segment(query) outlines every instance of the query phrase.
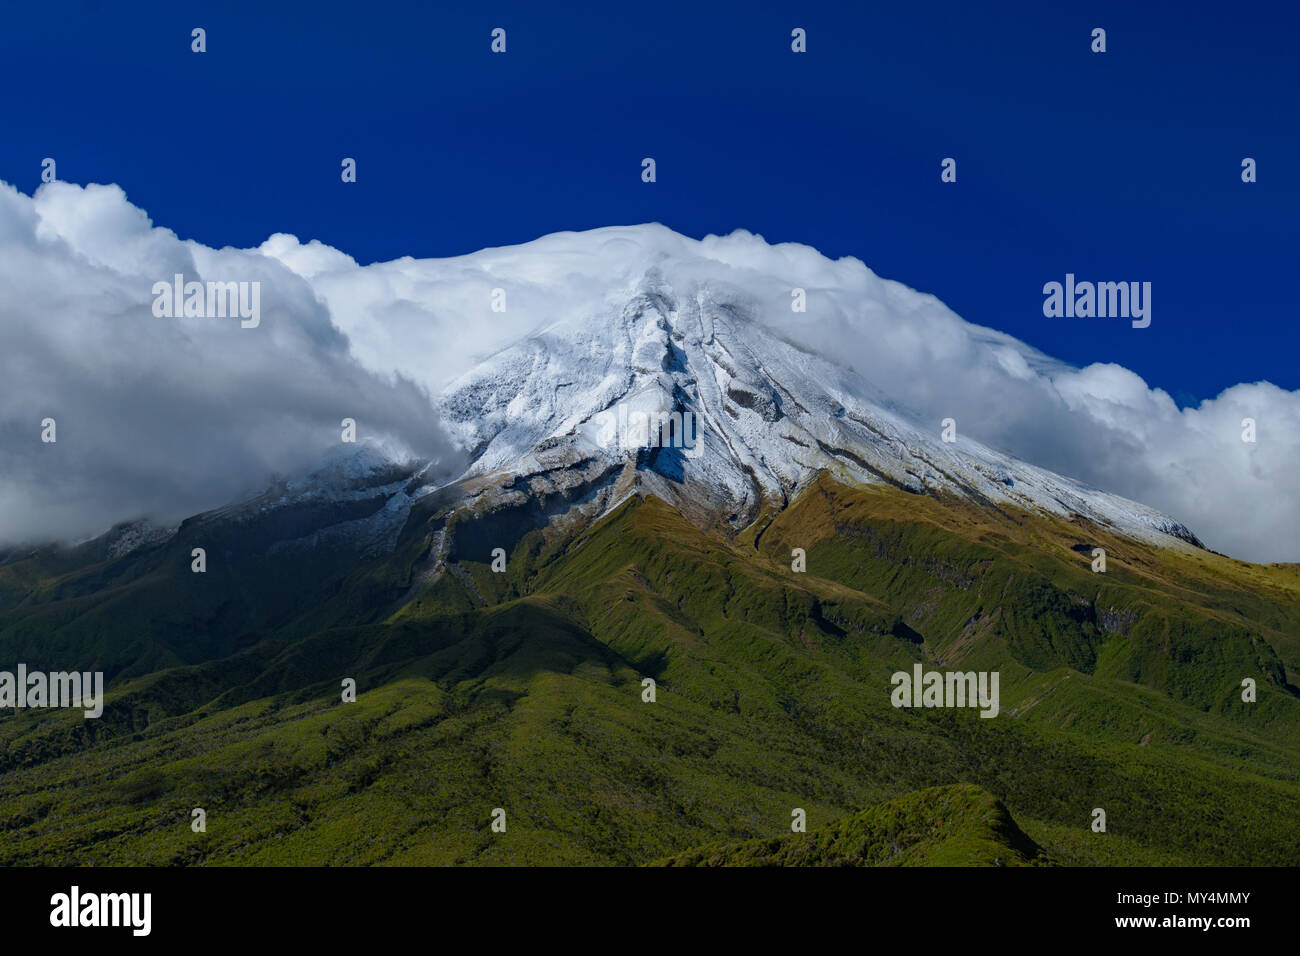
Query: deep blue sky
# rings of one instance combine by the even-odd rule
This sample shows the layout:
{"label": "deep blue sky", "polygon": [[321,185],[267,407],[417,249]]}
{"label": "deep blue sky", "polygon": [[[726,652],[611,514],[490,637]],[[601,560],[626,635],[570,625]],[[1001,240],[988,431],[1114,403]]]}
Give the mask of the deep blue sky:
{"label": "deep blue sky", "polygon": [[[1300,77],[1296,4],[1002,3],[991,13],[968,3],[463,3],[255,4],[71,0],[56,7],[8,2],[0,10],[0,177],[29,193],[38,185],[42,157],[55,157],[61,180],[116,183],[159,224],[209,245],[255,246],[276,230],[323,240],[366,262],[403,256],[442,256],[528,240],[557,230],[657,221],[694,237],[745,227],[773,241],[807,242],[831,256],[856,255],[878,273],[938,296],[965,318],[1003,330],[1073,364],[1118,361],[1187,405],[1238,382],[1265,379],[1299,389],[1296,278],[1300,273]],[[1136,331],[1123,320],[1043,318],[1041,286],[1069,271],[1083,279],[1152,281],[1153,325]],[[938,163],[946,155],[958,159],[958,184],[941,184]],[[1259,183],[1242,184],[1239,163],[1247,155],[1259,163]],[[359,160],[359,183],[339,182],[343,156]],[[190,29],[207,28],[208,53],[190,53]],[[507,54],[490,54],[490,30],[508,30]],[[808,54],[789,51],[794,26],[808,30]],[[1108,53],[1090,53],[1090,31],[1107,29]],[[658,183],[641,183],[640,160],[658,161]]]}

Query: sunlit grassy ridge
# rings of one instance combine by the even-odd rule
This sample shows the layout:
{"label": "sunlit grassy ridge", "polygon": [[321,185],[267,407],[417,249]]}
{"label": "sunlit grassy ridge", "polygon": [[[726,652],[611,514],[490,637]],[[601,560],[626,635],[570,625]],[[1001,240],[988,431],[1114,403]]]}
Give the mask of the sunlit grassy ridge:
{"label": "sunlit grassy ridge", "polygon": [[[927,787],[980,786],[1044,852],[1037,862],[1292,864],[1300,860],[1300,705],[1291,686],[1300,667],[1297,575],[1185,548],[1155,549],[1066,521],[985,511],[960,502],[841,485],[826,477],[790,507],[734,537],[695,528],[658,499],[633,499],[595,525],[548,532],[519,530],[505,575],[468,560],[428,585],[421,576],[429,534],[449,518],[432,504],[413,516],[391,556],[359,563],[345,553],[247,554],[190,575],[188,538],[116,561],[96,552],[48,553],[0,565],[0,662],[108,671],[111,698],[101,721],[44,711],[0,718],[0,863],[641,863],[788,834],[792,807],[808,811],[809,838],[830,839],[872,808]],[[936,669],[999,670],[1002,712],[893,709],[888,675],[917,661]],[[949,853],[946,833],[971,816],[938,814],[934,833],[884,863],[992,862],[981,849]],[[1091,546],[1107,548],[1108,573],[1091,573]],[[357,703],[339,702],[342,678],[358,681]],[[190,832],[191,808],[207,810],[207,833]],[[1240,701],[1241,678],[1258,681],[1258,702]],[[808,572],[791,572],[790,550],[807,549]],[[1107,810],[1108,833],[1090,832],[1093,808]],[[490,832],[491,812],[506,809],[507,832]],[[657,681],[655,703],[642,702],[644,677]]]}
{"label": "sunlit grassy ridge", "polygon": [[1021,866],[1049,863],[1046,853],[1017,826],[1002,803],[982,788],[969,785],[956,785],[917,791],[837,820],[816,832],[749,841],[737,844],[714,844],[696,848],[656,864],[663,866]]}

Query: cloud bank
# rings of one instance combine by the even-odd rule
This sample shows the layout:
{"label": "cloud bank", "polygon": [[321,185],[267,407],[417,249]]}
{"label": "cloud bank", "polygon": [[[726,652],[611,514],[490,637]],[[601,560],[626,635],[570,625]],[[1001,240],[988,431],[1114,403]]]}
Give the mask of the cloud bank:
{"label": "cloud bank", "polygon": [[[276,260],[252,251],[208,248],[152,226],[144,212],[128,203],[119,187],[50,183],[29,198],[0,183],[0,543],[80,538],[102,532],[116,522],[146,516],[172,521],[264,490],[273,478],[302,472],[339,447],[344,417],[358,421],[358,434],[398,456],[441,457],[447,449],[425,390],[408,380],[363,368],[309,284]],[[155,317],[153,285],[177,274],[189,280],[261,282],[261,322],[247,329],[235,318]],[[42,441],[46,419],[53,419],[55,442]]]}
{"label": "cloud bank", "polygon": [[[211,249],[158,228],[115,187],[54,184],[29,198],[0,183],[0,541],[91,535],[138,513],[178,518],[260,490],[271,475],[303,470],[338,445],[340,419],[356,418],[360,432],[405,455],[454,457],[435,415],[436,396],[484,357],[557,321],[590,320],[618,311],[654,268],[678,294],[706,286],[788,340],[853,367],[895,408],[938,431],[943,418],[956,418],[960,432],[1014,456],[1160,509],[1189,526],[1212,548],[1253,561],[1300,560],[1300,497],[1294,493],[1300,462],[1300,395],[1263,382],[1237,385],[1197,407],[1180,410],[1169,395],[1116,364],[1069,367],[1000,332],[967,323],[933,297],[880,278],[857,259],[829,260],[807,246],[769,244],[746,231],[694,241],[656,224],[557,234],[526,244],[438,260],[403,259],[363,266],[334,248],[277,233],[255,250]],[[261,281],[261,325],[242,330],[238,318],[155,318],[151,288],[179,273],[192,280]],[[41,420],[58,420],[58,443],[40,442]],[[807,312],[791,312],[793,288],[807,290]],[[1257,442],[1242,442],[1243,418],[1256,420]],[[505,293],[506,311],[492,311],[494,289]]]}

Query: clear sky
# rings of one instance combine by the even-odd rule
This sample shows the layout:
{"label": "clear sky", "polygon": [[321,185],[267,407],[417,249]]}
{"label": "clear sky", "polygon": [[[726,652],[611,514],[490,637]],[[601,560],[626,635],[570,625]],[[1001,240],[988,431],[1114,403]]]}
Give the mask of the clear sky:
{"label": "clear sky", "polygon": [[[880,274],[937,295],[964,318],[1002,330],[1073,364],[1117,361],[1189,405],[1236,383],[1264,380],[1299,389],[1296,287],[1300,247],[1297,5],[1173,3],[480,3],[216,3],[71,1],[63,4],[6,3],[0,13],[0,177],[30,194],[39,183],[42,158],[53,157],[63,181],[117,183],[159,224],[211,246],[255,246],[276,231],[322,240],[366,262],[404,256],[444,256],[524,241],[558,230],[657,221],[693,237],[745,228],[774,241],[805,242],[832,256],[855,255]],[[1139,331],[1118,320],[1044,318],[1042,286],[1069,272],[1084,280],[1152,282],[1152,325]],[[358,159],[358,183],[340,183],[341,158]],[[957,159],[958,183],[940,183],[942,158]],[[1241,182],[1242,157],[1258,160],[1258,183]],[[489,52],[494,27],[507,29],[507,54]],[[641,182],[641,159],[656,158],[658,182]],[[194,26],[207,30],[207,53],[189,50]],[[794,27],[807,29],[807,54],[789,49]],[[1107,30],[1107,53],[1091,53],[1091,30]]]}

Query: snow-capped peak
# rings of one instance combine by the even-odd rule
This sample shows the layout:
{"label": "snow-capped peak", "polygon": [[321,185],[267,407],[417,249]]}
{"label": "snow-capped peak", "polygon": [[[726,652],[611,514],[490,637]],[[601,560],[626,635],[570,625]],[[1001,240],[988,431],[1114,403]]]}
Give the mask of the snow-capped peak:
{"label": "snow-capped peak", "polygon": [[558,319],[477,365],[445,389],[439,403],[444,425],[471,457],[463,480],[477,487],[492,486],[517,500],[528,495],[589,502],[596,510],[609,508],[634,490],[658,495],[689,512],[706,512],[740,526],[756,517],[763,506],[780,507],[823,470],[860,483],[886,482],[916,493],[948,492],[981,502],[1006,504],[1063,516],[1078,515],[1137,537],[1168,542],[1170,536],[1196,542],[1185,526],[1153,510],[1003,455],[949,429],[941,421],[923,422],[896,407],[851,368],[784,338],[754,315],[747,294],[691,270],[671,270],[672,260],[663,252],[633,282],[613,292],[599,308]]}

